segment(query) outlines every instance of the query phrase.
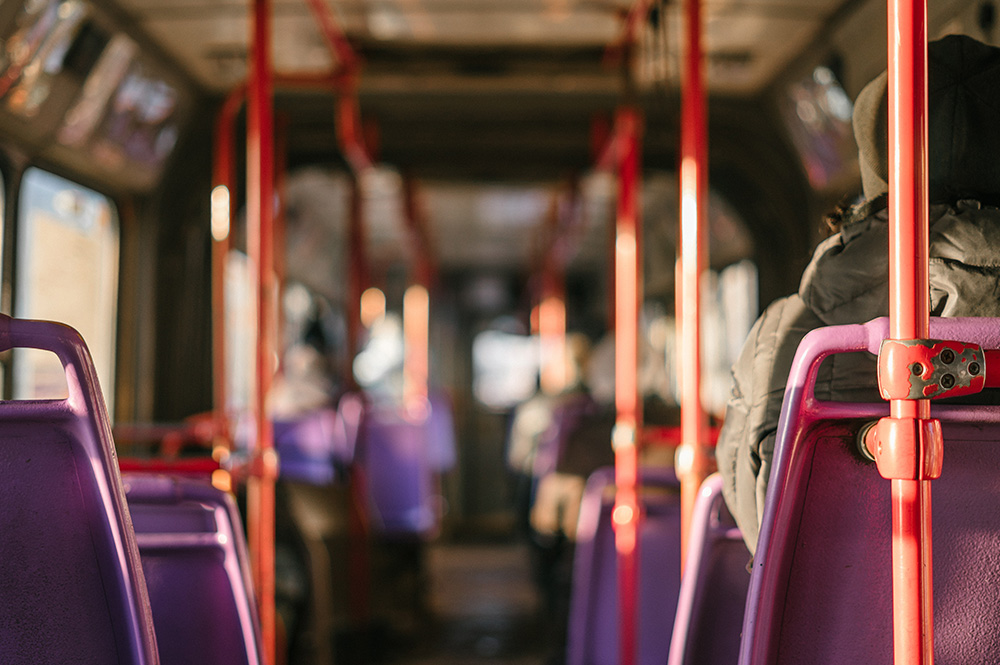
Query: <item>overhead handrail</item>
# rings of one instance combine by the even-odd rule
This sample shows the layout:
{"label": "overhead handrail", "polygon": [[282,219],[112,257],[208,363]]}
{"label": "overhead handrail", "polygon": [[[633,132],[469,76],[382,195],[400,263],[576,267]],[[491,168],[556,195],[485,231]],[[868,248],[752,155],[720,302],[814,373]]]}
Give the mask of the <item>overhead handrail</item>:
{"label": "overhead handrail", "polygon": [[700,0],[685,0],[683,8],[685,43],[682,88],[680,159],[680,267],[676,291],[676,302],[680,341],[677,368],[681,392],[681,443],[676,454],[676,469],[681,482],[682,507],[681,516],[681,561],[683,570],[695,504],[702,483],[714,469],[714,457],[707,439],[708,422],[701,400],[701,355],[700,322],[701,315],[700,282],[706,266],[707,188],[707,128],[706,97],[702,43],[703,21]]}
{"label": "overhead handrail", "polygon": [[[319,24],[335,66],[331,79],[332,89],[337,93],[336,130],[339,147],[352,173],[349,223],[347,240],[350,259],[347,292],[347,359],[355,358],[363,326],[358,305],[369,283],[361,179],[364,173],[372,168],[375,162],[365,141],[357,95],[357,89],[360,60],[350,46],[332,11],[324,0],[307,0],[311,11]],[[351,503],[349,519],[351,583],[349,593],[353,618],[365,623],[369,617],[370,554],[368,548],[371,527],[367,514],[367,481],[360,465],[353,465],[350,473]],[[345,367],[345,385],[357,390],[350,360]]]}

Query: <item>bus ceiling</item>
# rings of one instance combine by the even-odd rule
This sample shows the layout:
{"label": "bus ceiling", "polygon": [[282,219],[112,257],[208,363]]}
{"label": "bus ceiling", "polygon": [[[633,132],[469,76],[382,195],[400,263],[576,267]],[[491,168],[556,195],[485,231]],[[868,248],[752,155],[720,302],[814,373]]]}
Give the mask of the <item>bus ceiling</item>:
{"label": "bus ceiling", "polygon": [[[679,3],[648,0],[645,21],[628,21],[635,0],[433,0],[366,3],[322,0],[360,58],[359,94],[362,114],[377,122],[382,160],[429,179],[476,181],[515,180],[552,184],[592,162],[589,128],[595,114],[608,113],[624,94],[633,94],[647,108],[646,165],[673,170],[676,159],[676,117],[681,47]],[[30,3],[5,3],[0,13],[0,39],[23,46],[0,63],[0,125],[31,159],[60,166],[118,191],[148,191],[157,184],[163,165],[192,123],[199,100],[218,98],[246,79],[249,3],[160,0],[50,0]],[[777,3],[717,2],[706,5],[706,76],[712,98],[710,123],[743,129],[752,118],[743,103],[780,99],[792,82],[809,75],[817,65],[829,64],[851,98],[884,64],[884,38],[871,38],[869,27],[886,19],[881,0],[783,0]],[[273,64],[277,77],[322,76],[339,67],[309,0],[273,0]],[[275,106],[295,115],[288,137],[289,165],[332,162],[337,152],[331,90],[279,90]],[[932,4],[929,19],[930,37],[956,31],[990,39],[994,12],[982,12],[983,2],[954,0]],[[635,25],[636,40],[625,76],[621,49],[614,48],[631,22]]]}
{"label": "bus ceiling", "polygon": [[[360,94],[362,113],[379,123],[381,159],[427,178],[473,181],[515,179],[551,182],[592,161],[586,132],[595,113],[608,112],[630,86],[647,106],[646,162],[672,169],[676,158],[676,105],[681,47],[679,3],[648,0],[646,20],[638,22],[627,87],[612,44],[620,41],[633,0],[493,0],[390,0],[375,3],[323,0],[361,59]],[[818,65],[833,62],[849,97],[884,66],[885,38],[871,38],[869,27],[886,19],[881,0],[783,0],[777,3],[717,2],[706,5],[707,81],[713,100],[748,100],[771,96]],[[124,12],[203,88],[220,96],[246,78],[248,2],[183,3],[167,0],[115,0]],[[273,64],[277,75],[325,75],[338,67],[308,0],[273,0]],[[337,152],[329,92],[283,92],[278,88],[277,111],[294,108],[295,121],[288,138],[290,166],[327,161]],[[979,3],[961,1],[933,3],[930,20],[931,36],[948,31],[983,32]],[[746,126],[747,112],[720,117],[711,104],[712,121]]]}

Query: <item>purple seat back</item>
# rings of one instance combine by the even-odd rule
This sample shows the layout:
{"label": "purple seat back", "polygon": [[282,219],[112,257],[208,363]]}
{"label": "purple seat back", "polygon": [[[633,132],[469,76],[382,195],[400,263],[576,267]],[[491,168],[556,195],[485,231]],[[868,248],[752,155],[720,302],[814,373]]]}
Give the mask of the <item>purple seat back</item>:
{"label": "purple seat back", "polygon": [[436,494],[427,452],[425,425],[408,421],[391,409],[368,410],[363,421],[359,457],[365,474],[375,526],[384,534],[396,536],[423,536],[431,534],[437,526]]}
{"label": "purple seat back", "polygon": [[425,424],[428,446],[429,463],[432,470],[439,473],[443,473],[453,468],[457,460],[456,439],[452,405],[448,396],[440,392],[432,392],[429,397],[430,410]]}
{"label": "purple seat back", "polygon": [[668,665],[733,665],[738,657],[741,631],[750,577],[747,566],[750,556],[740,532],[726,506],[722,496],[722,477],[714,473],[702,485],[695,505],[687,556],[687,564],[681,584],[680,595],[673,630]]}
{"label": "purple seat back", "polygon": [[537,478],[541,478],[555,471],[564,452],[566,439],[576,427],[584,415],[594,411],[597,407],[593,399],[586,394],[582,393],[578,395],[572,395],[555,407],[552,416],[552,422],[540,438],[538,444],[533,465],[533,475]]}
{"label": "purple seat back", "polygon": [[163,665],[179,665],[201,662],[217,665],[258,665],[260,661],[260,631],[253,594],[244,536],[235,503],[229,495],[206,484],[159,475],[127,474],[123,478],[146,578]]}
{"label": "purple seat back", "polygon": [[[830,327],[810,332],[800,344],[788,381],[780,422],[774,462],[751,584],[739,663],[744,665],[780,662],[839,663],[892,662],[890,483],[880,477],[873,464],[862,460],[854,451],[858,428],[888,413],[888,405],[821,402],[814,398],[815,375],[821,360],[831,353],[866,350],[876,353],[889,328],[886,318],[863,325]],[[932,415],[942,421],[945,443],[943,475],[933,483],[935,662],[941,665],[1000,663],[1000,450],[1000,407],[933,404]],[[931,337],[980,343],[987,349],[1000,349],[1000,319],[931,319]]]}
{"label": "purple seat back", "polygon": [[344,431],[342,427],[338,427],[338,415],[335,409],[319,409],[292,419],[274,420],[274,443],[281,461],[280,470],[282,479],[324,485],[332,483],[335,478],[335,462],[338,456],[343,457],[347,446],[346,441],[338,440]]}
{"label": "purple seat back", "polygon": [[[614,469],[604,468],[593,473],[587,483],[581,507],[573,572],[573,584],[567,643],[567,665],[619,665],[620,622],[618,607],[617,555],[611,519],[613,505]],[[677,480],[672,470],[647,468],[640,471],[641,484],[650,490],[639,492],[644,514],[639,540],[639,632],[638,665],[663,665],[667,655],[680,584],[680,504]]]}
{"label": "purple seat back", "polygon": [[109,423],[94,367],[82,338],[73,329],[50,322],[15,320],[0,314],[0,351],[16,347],[44,349],[55,353],[64,365],[69,397],[65,400],[0,402],[0,532],[0,560],[4,569],[0,581],[0,663],[11,665],[54,663],[105,665],[116,663],[154,665],[159,662],[151,614],[137,546],[116,465]]}
{"label": "purple seat back", "polygon": [[353,462],[355,455],[366,408],[365,397],[359,393],[344,393],[338,402],[336,426],[337,430],[335,438],[334,457],[337,462],[348,465]]}

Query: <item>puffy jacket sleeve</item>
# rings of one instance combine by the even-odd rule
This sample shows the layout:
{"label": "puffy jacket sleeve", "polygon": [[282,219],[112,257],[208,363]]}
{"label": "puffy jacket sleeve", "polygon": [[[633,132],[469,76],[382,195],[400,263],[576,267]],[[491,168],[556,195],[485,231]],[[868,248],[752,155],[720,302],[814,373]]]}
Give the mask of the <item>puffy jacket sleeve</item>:
{"label": "puffy jacket sleeve", "polygon": [[724,479],[724,498],[739,526],[751,552],[755,552],[773,454],[778,421],[787,378],[798,344],[807,332],[821,325],[820,321],[805,305],[798,294],[773,302],[755,323],[733,368],[733,385],[716,451],[719,469]]}

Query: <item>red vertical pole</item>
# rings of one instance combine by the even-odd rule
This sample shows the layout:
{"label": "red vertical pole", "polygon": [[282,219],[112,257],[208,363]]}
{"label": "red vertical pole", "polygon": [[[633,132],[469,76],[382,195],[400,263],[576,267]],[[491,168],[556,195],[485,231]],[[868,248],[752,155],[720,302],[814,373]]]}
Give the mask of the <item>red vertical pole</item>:
{"label": "red vertical pole", "polygon": [[287,268],[285,252],[286,244],[286,211],[288,156],[288,132],[289,120],[287,115],[282,114],[275,119],[275,137],[274,141],[275,167],[274,181],[277,205],[273,225],[273,263],[275,300],[274,304],[273,329],[276,350],[280,351],[282,336],[283,317],[279,314],[281,297],[286,280]]}
{"label": "red vertical pole", "polygon": [[368,284],[368,278],[366,262],[366,245],[364,231],[362,194],[357,176],[351,177],[350,204],[347,239],[349,256],[349,269],[347,291],[347,348],[348,364],[345,370],[347,383],[353,390],[357,388],[353,373],[352,362],[358,351],[358,344],[361,337],[363,326],[360,316],[360,307],[361,297]]}
{"label": "red vertical pole", "polygon": [[[895,339],[922,339],[928,337],[928,209],[926,0],[890,0],[888,15],[889,154],[890,274],[890,338]],[[929,480],[891,479],[892,529],[894,640],[895,665],[929,664],[933,662],[933,620],[931,530],[931,485]],[[914,430],[919,429],[918,421],[929,419],[930,409],[928,400],[891,400],[891,418],[911,421]],[[917,459],[923,459],[922,438],[918,438]]]}
{"label": "red vertical pole", "polygon": [[558,394],[567,388],[569,369],[566,355],[566,324],[565,271],[560,253],[563,233],[560,216],[559,194],[555,193],[542,227],[540,260],[538,316],[538,332],[541,343],[543,364],[541,369],[540,384],[543,391],[548,394]]}
{"label": "red vertical pole", "polygon": [[431,266],[430,249],[427,242],[417,195],[417,188],[413,179],[407,176],[404,180],[404,219],[415,256],[415,274],[404,295],[403,316],[404,339],[403,402],[408,415],[414,422],[421,422],[429,416],[429,374],[430,352],[429,345]]}
{"label": "red vertical pole", "polygon": [[266,400],[273,372],[273,310],[275,303],[273,267],[273,118],[270,58],[270,0],[254,0],[254,18],[251,37],[252,57],[247,114],[247,178],[248,252],[256,269],[257,334],[254,414],[256,426],[256,459],[247,488],[248,538],[251,548],[251,561],[257,589],[266,663],[275,663],[276,625],[274,598],[274,485],[278,464],[273,448],[273,433],[266,409]]}
{"label": "red vertical pole", "polygon": [[[368,623],[370,612],[369,602],[370,588],[370,561],[367,481],[361,465],[356,462],[351,466],[350,481],[350,495],[351,503],[348,526],[350,535],[349,562],[351,573],[349,592],[352,617],[358,626]],[[353,361],[357,353],[363,326],[360,315],[361,296],[368,284],[363,217],[362,193],[356,176],[351,179],[350,211],[348,232],[349,268],[347,296],[347,363],[345,370],[347,385],[356,390],[357,386],[353,372]]]}
{"label": "red vertical pole", "polygon": [[676,298],[680,331],[680,349],[678,361],[679,381],[681,388],[681,444],[677,454],[677,472],[680,478],[682,499],[681,550],[682,569],[684,564],[694,506],[701,483],[711,470],[712,460],[706,441],[707,419],[701,402],[700,281],[705,269],[705,242],[707,190],[707,138],[706,99],[702,47],[702,16],[700,0],[685,0],[683,14],[686,39],[682,89],[680,172],[680,267]]}
{"label": "red vertical pole", "polygon": [[638,325],[641,296],[641,230],[639,205],[640,117],[637,109],[625,107],[619,110],[616,120],[617,164],[619,188],[617,206],[615,252],[615,380],[616,424],[612,442],[615,453],[616,500],[613,512],[618,566],[620,621],[620,665],[635,665],[637,656],[638,616],[638,572],[640,511],[637,498],[638,448],[642,422],[642,413],[637,388],[638,366]]}
{"label": "red vertical pole", "polygon": [[218,111],[214,128],[212,199],[212,268],[213,374],[213,416],[216,436],[228,448],[232,445],[228,413],[226,326],[225,269],[231,242],[231,221],[234,217],[236,192],[234,136],[235,117],[247,93],[242,85],[231,91]]}

